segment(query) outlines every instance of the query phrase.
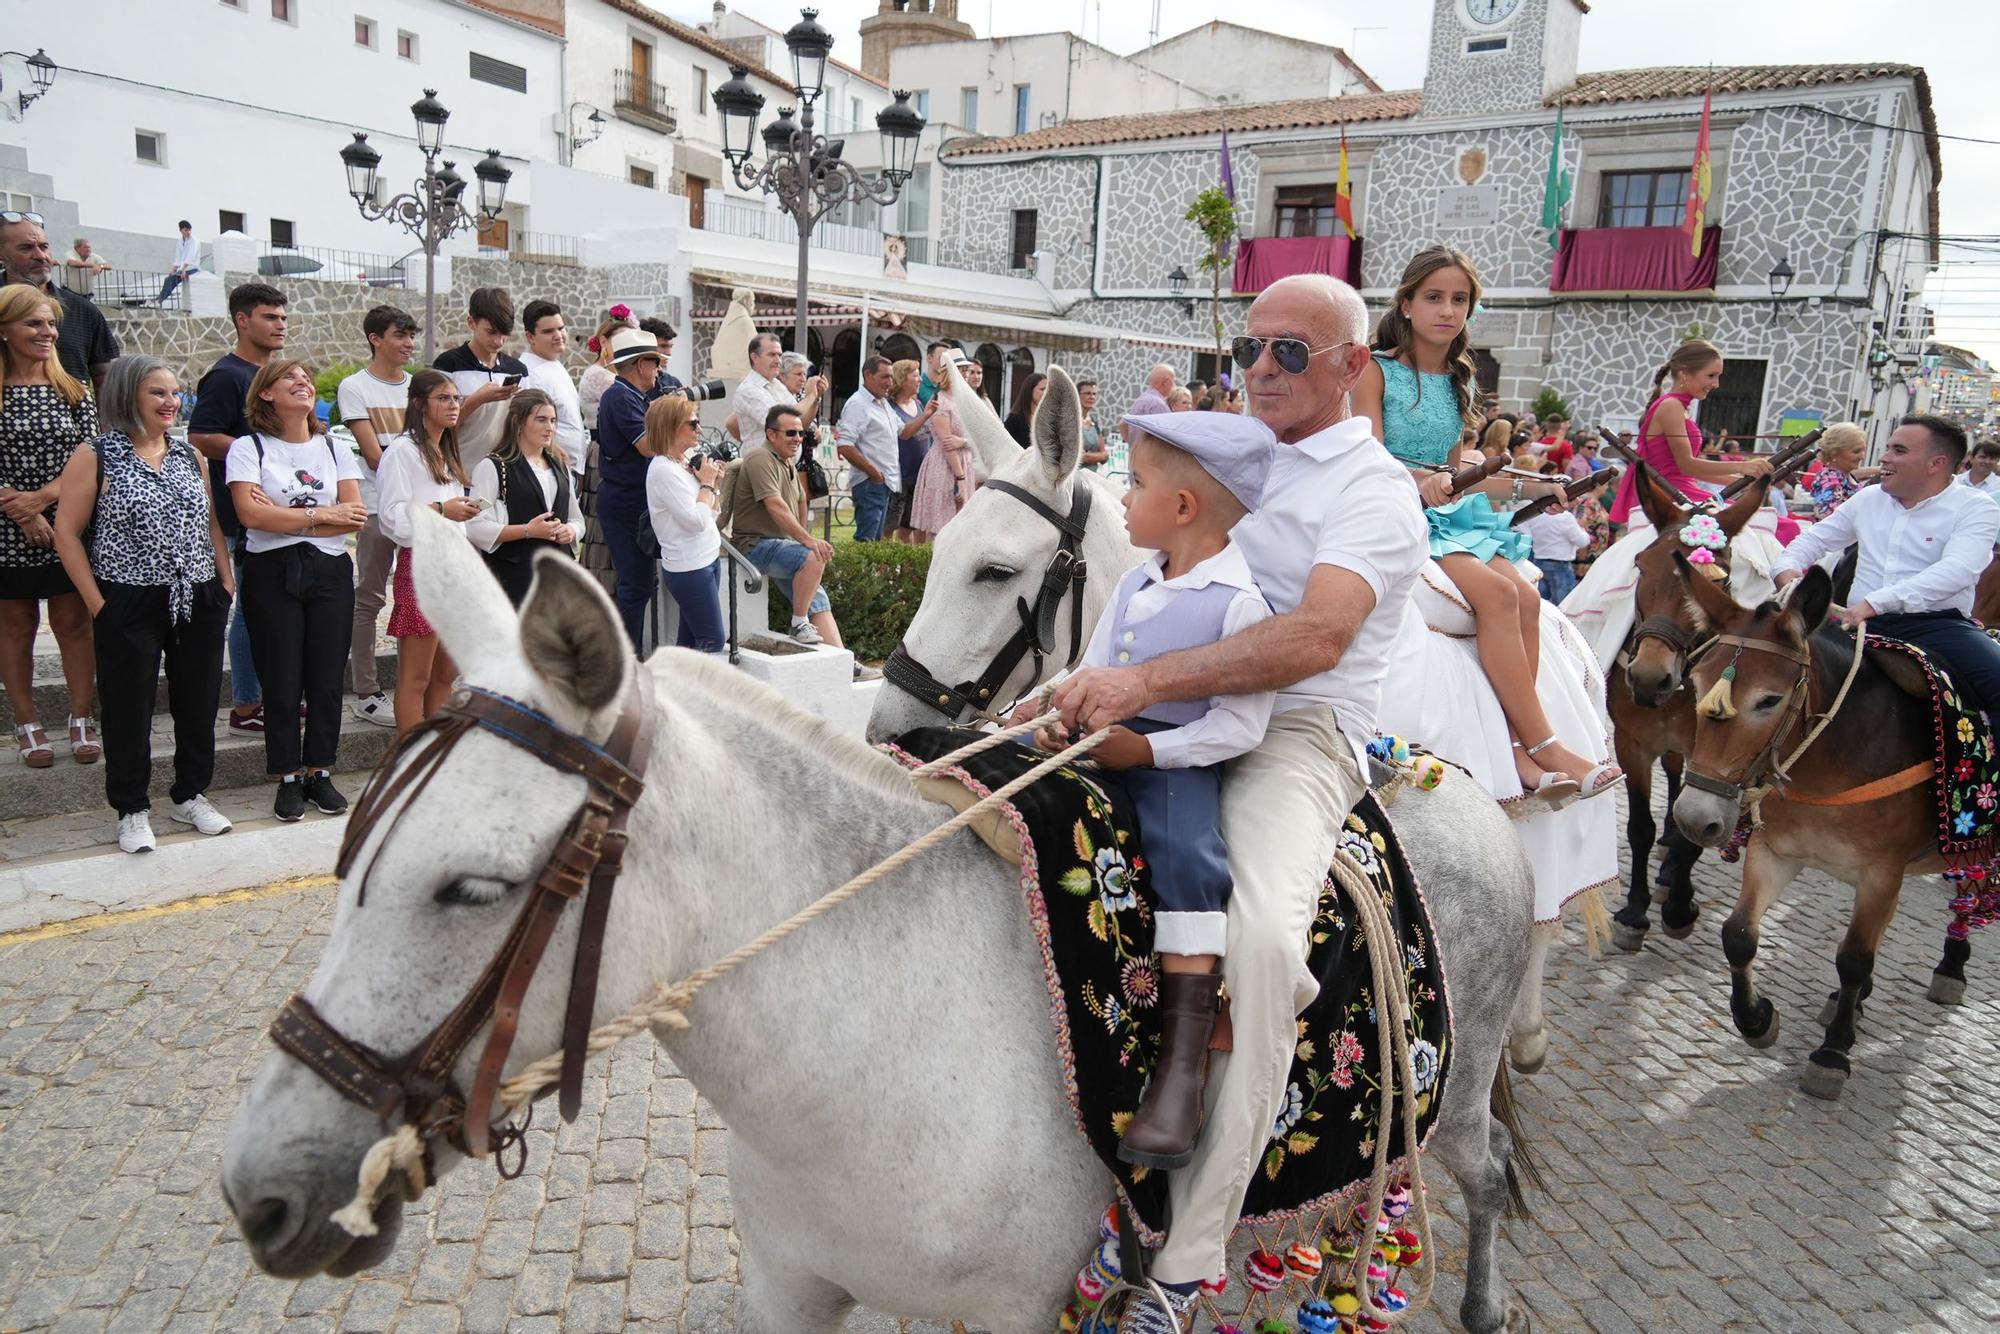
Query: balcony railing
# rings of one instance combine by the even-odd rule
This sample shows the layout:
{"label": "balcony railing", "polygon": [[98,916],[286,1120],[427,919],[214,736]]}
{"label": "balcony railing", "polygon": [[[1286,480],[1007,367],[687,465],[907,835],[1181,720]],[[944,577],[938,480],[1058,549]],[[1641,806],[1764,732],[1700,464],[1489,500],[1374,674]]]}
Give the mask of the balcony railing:
{"label": "balcony railing", "polygon": [[1551,291],[1620,293],[1706,291],[1715,288],[1722,239],[1719,225],[1705,229],[1699,254],[1693,252],[1687,234],[1679,227],[1565,229],[1560,234],[1550,285]]}
{"label": "balcony railing", "polygon": [[384,254],[315,247],[283,246],[264,242],[257,264],[258,275],[269,278],[309,278],[326,281],[355,282],[375,287],[402,288],[409,286],[406,264],[408,256],[396,257]]}
{"label": "balcony railing", "polygon": [[[705,230],[725,235],[748,237],[796,245],[798,237],[796,221],[788,214],[759,203],[711,190],[704,197],[703,225]],[[883,233],[876,229],[823,221],[813,231],[812,242],[814,247],[838,252],[879,257],[883,249]]]}
{"label": "balcony railing", "polygon": [[677,120],[664,86],[627,69],[614,70],[614,112],[624,119],[640,124],[664,134],[673,134],[677,128]]}
{"label": "balcony railing", "polygon": [[506,258],[522,262],[574,266],[579,264],[580,242],[575,235],[519,230],[511,230],[506,248],[481,243],[480,254],[486,258]]}
{"label": "balcony railing", "polygon": [[929,236],[905,236],[906,262],[914,264],[930,264],[931,245]]}
{"label": "balcony railing", "polygon": [[159,302],[159,295],[166,281],[166,273],[140,270],[113,269],[97,271],[88,296],[98,305],[105,308],[130,308],[154,306],[185,312],[189,310],[189,287],[185,281],[177,286],[164,303]]}

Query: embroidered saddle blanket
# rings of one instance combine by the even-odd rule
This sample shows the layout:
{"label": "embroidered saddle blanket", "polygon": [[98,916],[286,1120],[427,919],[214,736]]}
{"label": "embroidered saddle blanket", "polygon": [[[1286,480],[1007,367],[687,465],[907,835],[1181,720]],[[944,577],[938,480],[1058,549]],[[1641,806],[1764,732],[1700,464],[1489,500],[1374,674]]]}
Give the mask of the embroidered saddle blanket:
{"label": "embroidered saddle blanket", "polygon": [[[1145,1245],[1160,1245],[1168,1219],[1166,1176],[1119,1160],[1116,1149],[1159,1055],[1158,965],[1153,946],[1153,906],[1130,805],[1110,772],[1069,765],[1017,794],[1001,816],[1020,852],[1020,883],[1041,950],[1068,1100],[1081,1133],[1113,1174]],[[1300,1017],[1286,1093],[1244,1203],[1244,1221],[1260,1226],[1353,1204],[1366,1189],[1378,1132],[1380,1058],[1367,947],[1353,913],[1329,874],[1308,944],[1308,965],[1321,984],[1319,994]],[[1428,911],[1384,813],[1371,794],[1344,821],[1339,844],[1383,898],[1398,929],[1412,1020],[1419,1140],[1427,1141],[1438,1111],[1451,1056],[1449,1000]],[[1017,742],[988,750],[945,772],[979,797],[996,790],[1046,757]],[[952,751],[981,735],[966,729],[936,726],[905,734],[889,751],[911,768]],[[1400,1124],[1391,1120],[1391,1180],[1405,1172]]]}

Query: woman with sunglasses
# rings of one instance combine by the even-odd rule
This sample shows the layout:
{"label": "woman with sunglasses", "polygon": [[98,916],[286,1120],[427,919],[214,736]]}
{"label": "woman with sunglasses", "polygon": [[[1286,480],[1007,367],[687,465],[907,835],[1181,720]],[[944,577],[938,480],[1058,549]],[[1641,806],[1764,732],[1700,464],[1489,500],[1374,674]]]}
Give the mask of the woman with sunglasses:
{"label": "woman with sunglasses", "polygon": [[[1351,392],[1355,414],[1369,418],[1390,454],[1411,469],[1426,509],[1432,555],[1474,611],[1479,661],[1510,725],[1516,774],[1524,790],[1556,803],[1609,793],[1624,775],[1614,763],[1598,763],[1567,748],[1558,738],[1537,696],[1541,598],[1513,563],[1532,557],[1532,538],[1495,509],[1483,491],[1456,497],[1450,480],[1462,454],[1461,428],[1476,417],[1473,401],[1474,366],[1469,353],[1469,318],[1480,297],[1479,281],[1469,257],[1440,245],[1418,252],[1403,273],[1393,304],[1378,323],[1372,361]],[[1516,497],[1560,492],[1559,482],[1506,483]]]}
{"label": "woman with sunglasses", "polygon": [[714,457],[696,453],[699,442],[698,405],[677,394],[655,400],[646,411],[646,432],[635,444],[648,459],[645,488],[651,527],[657,541],[663,581],[679,611],[676,645],[706,653],[722,653],[726,647],[726,632],[720,598],[721,558],[717,519],[722,468]]}

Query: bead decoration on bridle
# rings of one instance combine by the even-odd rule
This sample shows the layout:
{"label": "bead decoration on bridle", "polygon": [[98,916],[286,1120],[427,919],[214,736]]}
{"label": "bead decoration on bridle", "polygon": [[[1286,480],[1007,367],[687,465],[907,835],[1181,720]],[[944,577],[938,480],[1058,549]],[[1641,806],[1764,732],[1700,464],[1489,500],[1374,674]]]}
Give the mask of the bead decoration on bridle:
{"label": "bead decoration on bridle", "polygon": [[[1617,665],[1630,671],[1641,642],[1651,639],[1664,643],[1674,654],[1672,670],[1684,680],[1691,664],[1714,642],[1713,636],[1697,641],[1673,615],[1648,615],[1640,618],[1629,633],[1617,657]],[[1698,519],[1707,519],[1719,535],[1721,530],[1711,511],[1714,502],[1705,502],[1688,516],[1680,531],[1666,535],[1692,548],[1688,557],[1691,564],[1698,564],[1703,575],[1712,579],[1727,592],[1731,586],[1732,564],[1729,557],[1729,540],[1723,536],[1719,547],[1709,546],[1707,528],[1702,529],[1695,540],[1690,541],[1688,531]],[[1709,556],[1707,561],[1696,561],[1699,555]]]}
{"label": "bead decoration on bridle", "polygon": [[[374,1113],[387,1131],[398,1114],[423,1142],[423,1174],[414,1178],[418,1193],[433,1176],[431,1146],[439,1138],[475,1158],[518,1146],[520,1157],[502,1176],[517,1175],[525,1164],[525,1123],[492,1125],[489,1116],[520,1019],[520,1006],[556,927],[572,900],[585,897],[563,1029],[562,1063],[556,1085],[562,1119],[573,1120],[581,1104],[581,1080],[611,897],[623,862],[630,812],[642,793],[653,728],[651,674],[635,669],[610,736],[602,746],[568,730],[532,706],[470,687],[399,739],[370,779],[349,821],[336,866],[347,877],[370,834],[386,816],[385,840],[394,833],[394,822],[420,796],[459,741],[476,728],[502,738],[554,768],[584,778],[590,786],[584,801],[538,875],[508,935],[458,1005],[410,1050],[392,1059],[344,1036],[299,993],[288,999],[269,1029],[272,1040],[346,1098]],[[469,1097],[460,1090],[454,1072],[460,1058],[491,1021]],[[365,905],[368,876],[380,854],[379,844],[357,886],[357,907]]]}
{"label": "bead decoration on bridle", "polygon": [[1086,535],[1092,491],[1080,481],[1074,483],[1071,509],[1065,517],[1025,489],[1005,481],[991,480],[983,486],[1019,501],[1059,530],[1059,542],[1044,572],[1032,605],[1017,596],[1018,627],[979,676],[955,685],[944,684],[900,643],[883,668],[886,681],[944,716],[947,721],[1005,721],[993,706],[1010,702],[997,699],[997,693],[1025,658],[1032,656],[1034,680],[1042,679],[1046,662],[1057,654],[1056,623],[1063,598],[1070,597],[1069,649],[1062,668],[1073,666],[1086,646],[1083,597],[1089,567],[1079,548]]}

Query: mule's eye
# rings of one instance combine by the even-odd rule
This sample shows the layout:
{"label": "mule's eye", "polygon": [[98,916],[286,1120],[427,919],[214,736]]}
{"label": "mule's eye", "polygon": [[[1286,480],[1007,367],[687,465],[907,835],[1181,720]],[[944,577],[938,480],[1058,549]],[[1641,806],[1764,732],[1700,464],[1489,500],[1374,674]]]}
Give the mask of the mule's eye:
{"label": "mule's eye", "polygon": [[1758,696],[1752,707],[1760,711],[1767,710],[1775,707],[1782,702],[1785,697],[1781,694],[1768,692]]}
{"label": "mule's eye", "polygon": [[990,563],[979,566],[974,576],[974,583],[1001,583],[1013,579],[1019,572],[1014,568],[999,564]]}
{"label": "mule's eye", "polygon": [[437,890],[433,900],[441,906],[485,906],[498,901],[510,887],[508,882],[488,877],[462,876],[448,882]]}

